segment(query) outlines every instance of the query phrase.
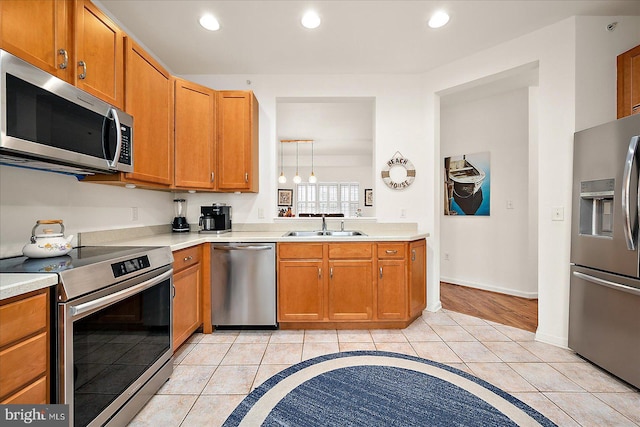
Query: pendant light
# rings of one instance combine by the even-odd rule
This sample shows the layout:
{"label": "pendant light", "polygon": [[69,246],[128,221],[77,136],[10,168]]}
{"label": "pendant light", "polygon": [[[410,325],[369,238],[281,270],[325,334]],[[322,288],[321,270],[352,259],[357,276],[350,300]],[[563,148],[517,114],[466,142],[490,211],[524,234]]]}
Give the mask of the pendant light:
{"label": "pendant light", "polygon": [[278,179],[278,182],[281,184],[285,184],[287,181],[287,179],[284,173],[283,168],[283,144],[281,140],[280,145],[280,157],[281,157],[280,161],[281,169],[281,173]]}
{"label": "pendant light", "polygon": [[309,177],[309,183],[316,183],[317,181],[317,179],[314,173],[314,143],[312,140],[311,143],[312,150],[311,157],[311,164],[312,162],[311,169],[311,173]]}
{"label": "pendant light", "polygon": [[299,146],[299,142],[296,142],[296,174],[293,179],[293,182],[297,184],[301,183],[301,177],[299,176],[298,169],[298,158]]}

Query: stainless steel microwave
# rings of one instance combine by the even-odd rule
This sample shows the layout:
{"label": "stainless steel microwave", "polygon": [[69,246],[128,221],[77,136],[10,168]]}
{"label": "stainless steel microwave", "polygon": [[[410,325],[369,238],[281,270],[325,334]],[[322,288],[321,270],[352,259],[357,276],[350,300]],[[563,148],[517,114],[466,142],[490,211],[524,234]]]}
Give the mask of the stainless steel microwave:
{"label": "stainless steel microwave", "polygon": [[51,75],[0,49],[0,163],[4,164],[78,174],[125,172],[133,172],[133,117],[126,113],[58,78]]}

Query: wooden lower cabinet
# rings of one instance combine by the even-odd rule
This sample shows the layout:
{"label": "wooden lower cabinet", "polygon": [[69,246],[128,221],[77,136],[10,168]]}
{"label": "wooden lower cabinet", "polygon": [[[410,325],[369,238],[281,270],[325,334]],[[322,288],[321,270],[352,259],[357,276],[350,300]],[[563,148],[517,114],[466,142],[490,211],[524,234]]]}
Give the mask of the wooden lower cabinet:
{"label": "wooden lower cabinet", "polygon": [[346,260],[342,261],[329,261],[328,311],[328,318],[333,321],[356,320],[371,320],[373,316],[373,295],[372,260]]}
{"label": "wooden lower cabinet", "polygon": [[409,317],[419,316],[426,307],[426,240],[422,239],[409,243]]}
{"label": "wooden lower cabinet", "polygon": [[318,321],[323,319],[324,307],[322,272],[322,261],[308,261],[286,260],[279,263],[278,274],[280,278],[278,285],[278,304],[280,315],[280,321]]}
{"label": "wooden lower cabinet", "polygon": [[19,404],[44,404],[49,403],[50,366],[49,303],[49,290],[45,289],[27,294],[23,296],[11,298],[0,302],[0,404],[7,404],[12,403]]}
{"label": "wooden lower cabinet", "polygon": [[[424,280],[426,276],[424,258],[425,239],[412,242],[389,242],[367,243],[360,242],[320,243],[278,243],[278,321],[282,329],[315,328],[404,328],[418,317],[425,306],[426,287]],[[414,252],[417,262],[410,257]]]}
{"label": "wooden lower cabinet", "polygon": [[405,271],[406,267],[406,260],[388,260],[378,260],[377,302],[377,316],[379,319],[394,320],[401,320],[407,318],[407,284]]}
{"label": "wooden lower cabinet", "polygon": [[174,273],[173,284],[174,288],[173,311],[173,345],[174,353],[202,324],[202,278],[200,261],[201,257],[201,246],[193,247],[174,252]]}

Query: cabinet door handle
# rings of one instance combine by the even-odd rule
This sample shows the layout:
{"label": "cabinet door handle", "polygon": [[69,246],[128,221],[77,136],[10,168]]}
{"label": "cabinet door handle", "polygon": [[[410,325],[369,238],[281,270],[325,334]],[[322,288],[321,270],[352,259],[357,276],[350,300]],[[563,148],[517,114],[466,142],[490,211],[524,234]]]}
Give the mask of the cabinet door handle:
{"label": "cabinet door handle", "polygon": [[172,285],[172,298],[175,298],[176,296],[176,289],[175,285]]}
{"label": "cabinet door handle", "polygon": [[186,256],[188,257],[184,257],[183,261],[186,262],[187,262],[193,259],[193,257],[191,256]]}
{"label": "cabinet door handle", "polygon": [[334,278],[333,277],[333,267],[330,267],[330,279]]}
{"label": "cabinet door handle", "polygon": [[245,183],[248,183],[249,181],[249,174],[247,173],[245,173]]}
{"label": "cabinet door handle", "polygon": [[211,182],[214,182],[215,178],[215,172],[211,172]]}
{"label": "cabinet door handle", "polygon": [[379,276],[381,280],[383,277],[383,267],[380,267],[379,270]]}
{"label": "cabinet door handle", "polygon": [[59,49],[58,52],[58,54],[63,56],[64,59],[62,63],[59,64],[59,68],[62,69],[66,69],[68,64],[68,54],[66,50],[64,49]]}
{"label": "cabinet door handle", "polygon": [[321,279],[322,275],[322,271],[321,268],[318,268],[318,279]]}
{"label": "cabinet door handle", "polygon": [[386,250],[386,254],[397,254],[397,250]]}
{"label": "cabinet door handle", "polygon": [[412,253],[411,260],[414,261],[416,260],[416,250],[414,249],[413,248]]}
{"label": "cabinet door handle", "polygon": [[85,79],[87,74],[87,67],[85,62],[81,60],[81,61],[78,62],[78,66],[83,67],[83,73],[82,73],[77,77],[80,79]]}

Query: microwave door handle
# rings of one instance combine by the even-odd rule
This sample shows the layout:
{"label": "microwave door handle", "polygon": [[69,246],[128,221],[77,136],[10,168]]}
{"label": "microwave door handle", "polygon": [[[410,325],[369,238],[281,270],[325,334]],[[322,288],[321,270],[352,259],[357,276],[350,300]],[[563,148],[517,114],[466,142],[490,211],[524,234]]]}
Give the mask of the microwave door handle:
{"label": "microwave door handle", "polygon": [[[117,139],[116,149],[113,160],[107,160],[108,167],[115,169],[118,163],[122,146],[122,135],[119,118],[116,108],[110,107],[107,117],[112,116],[115,122],[116,132],[116,141]],[[108,134],[107,137],[102,143],[106,146],[108,143]]]}
{"label": "microwave door handle", "polygon": [[624,234],[628,250],[636,250],[636,243],[635,238],[637,234],[634,229],[637,224],[632,225],[631,220],[630,205],[629,203],[631,187],[631,178],[634,160],[636,156],[636,153],[640,136],[635,136],[631,138],[628,149],[624,167],[622,185],[622,195],[621,200],[624,225]]}

